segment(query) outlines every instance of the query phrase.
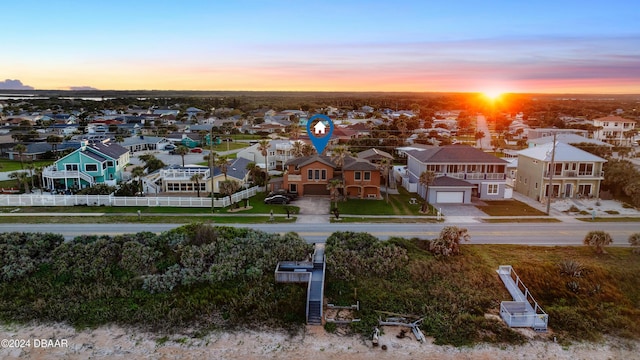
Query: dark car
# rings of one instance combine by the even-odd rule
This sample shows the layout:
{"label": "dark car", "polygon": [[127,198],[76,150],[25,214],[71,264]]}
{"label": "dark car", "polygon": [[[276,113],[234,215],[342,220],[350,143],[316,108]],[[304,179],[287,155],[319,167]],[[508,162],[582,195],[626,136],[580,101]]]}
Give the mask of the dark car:
{"label": "dark car", "polygon": [[167,150],[175,150],[176,148],[176,146],[172,144],[169,144],[165,146],[164,149]]}
{"label": "dark car", "polygon": [[267,197],[273,196],[276,195],[281,195],[285,196],[291,201],[296,200],[298,196],[298,194],[294,192],[287,192],[286,190],[282,189],[274,191],[273,191],[268,194]]}
{"label": "dark car", "polygon": [[265,198],[264,201],[267,204],[288,204],[290,201],[288,197],[283,195],[274,195]]}

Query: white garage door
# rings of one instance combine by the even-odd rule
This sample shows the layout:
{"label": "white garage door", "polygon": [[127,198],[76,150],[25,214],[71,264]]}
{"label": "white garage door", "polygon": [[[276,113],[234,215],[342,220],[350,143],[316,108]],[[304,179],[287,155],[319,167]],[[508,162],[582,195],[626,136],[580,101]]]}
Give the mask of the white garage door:
{"label": "white garage door", "polygon": [[457,192],[439,191],[436,195],[436,202],[439,203],[463,203],[464,201],[464,192]]}

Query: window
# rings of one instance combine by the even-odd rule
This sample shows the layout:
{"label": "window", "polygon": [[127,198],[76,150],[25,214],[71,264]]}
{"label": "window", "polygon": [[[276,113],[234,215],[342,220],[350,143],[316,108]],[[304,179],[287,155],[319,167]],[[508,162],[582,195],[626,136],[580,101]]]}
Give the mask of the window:
{"label": "window", "polygon": [[578,194],[585,196],[589,196],[591,193],[591,184],[581,184],[579,185],[578,186]]}
{"label": "window", "polygon": [[98,171],[98,169],[97,164],[85,164],[85,171],[88,172],[94,172]]}
{"label": "window", "polygon": [[321,178],[322,180],[326,180],[327,176],[327,171],[324,169],[322,169],[321,172]]}
{"label": "window", "polygon": [[591,163],[581,163],[579,166],[579,175],[582,176],[586,176],[593,175],[593,164]]}
{"label": "window", "polygon": [[355,172],[354,173],[354,179],[357,181],[361,180],[361,172],[357,171]]}
{"label": "window", "polygon": [[498,194],[498,190],[499,188],[498,184],[489,184],[487,190],[487,194],[493,195]]}
{"label": "window", "polygon": [[535,189],[538,189],[538,184],[536,181],[534,188],[535,186]]}
{"label": "window", "polygon": [[65,166],[65,170],[68,171],[78,171],[78,164],[66,164]]}
{"label": "window", "polygon": [[319,180],[320,178],[320,170],[317,170],[317,168],[314,172],[315,177],[314,178],[315,180]]}
{"label": "window", "polygon": [[371,179],[371,173],[369,171],[365,171],[364,174],[364,180],[366,181],[370,181]]}
{"label": "window", "polygon": [[314,170],[310,169],[308,171],[308,177],[307,175],[308,180],[312,180],[313,178],[313,171]]}
{"label": "window", "polygon": [[108,167],[112,167],[114,166],[114,162],[112,161],[108,161],[107,164]]}
{"label": "window", "polygon": [[102,168],[104,171],[107,167],[107,164],[106,163],[102,163]]}
{"label": "window", "polygon": [[289,184],[289,188],[290,192],[297,193],[297,184]]}

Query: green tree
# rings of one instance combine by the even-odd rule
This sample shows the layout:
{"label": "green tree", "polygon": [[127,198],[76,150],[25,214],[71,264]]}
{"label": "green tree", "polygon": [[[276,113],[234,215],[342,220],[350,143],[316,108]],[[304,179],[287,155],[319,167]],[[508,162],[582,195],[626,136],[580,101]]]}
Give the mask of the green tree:
{"label": "green tree", "polygon": [[597,230],[599,231],[590,231],[585,237],[583,241],[584,245],[590,246],[594,248],[595,252],[598,254],[603,254],[607,252],[604,249],[604,247],[612,243],[613,240],[609,233],[603,231]]}
{"label": "green tree", "polygon": [[144,163],[145,161],[144,169],[146,169],[149,174],[160,169],[165,168],[166,164],[151,154],[144,154],[139,157]]}
{"label": "green tree", "polygon": [[31,188],[33,189],[35,188],[34,179],[34,174],[35,166],[33,162],[31,162],[27,164],[26,167],[29,172],[31,181]]}
{"label": "green tree", "polygon": [[13,150],[18,153],[20,159],[21,165],[21,169],[24,169],[23,157],[24,151],[25,153],[27,149],[25,145],[23,144],[18,144],[14,146]]}
{"label": "green tree", "polygon": [[484,138],[485,134],[483,131],[479,130],[474,134],[474,135],[476,142],[477,147],[481,147],[481,139]]}
{"label": "green tree", "polygon": [[424,186],[425,186],[425,201],[423,204],[422,212],[426,213],[428,209],[429,187],[433,182],[435,180],[436,176],[435,172],[431,171],[425,171],[420,174],[419,181],[419,183]]}
{"label": "green tree", "polygon": [[185,146],[184,145],[180,145],[174,150],[175,154],[180,155],[182,159],[182,165],[184,168],[185,164],[185,160],[184,159],[185,155],[189,153],[189,149]]}
{"label": "green tree", "polygon": [[197,197],[200,197],[200,180],[202,180],[204,176],[203,174],[199,173],[195,174],[194,174],[190,177],[190,181],[192,181],[197,191]]}
{"label": "green tree", "polygon": [[441,231],[438,238],[431,241],[429,247],[430,251],[436,255],[443,256],[450,256],[460,254],[460,243],[463,241],[470,241],[470,236],[466,228],[459,228],[456,226],[446,226]]}

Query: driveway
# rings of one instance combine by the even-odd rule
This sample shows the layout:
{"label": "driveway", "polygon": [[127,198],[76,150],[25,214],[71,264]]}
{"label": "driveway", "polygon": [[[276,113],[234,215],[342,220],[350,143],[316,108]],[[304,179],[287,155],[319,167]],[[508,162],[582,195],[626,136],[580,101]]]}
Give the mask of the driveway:
{"label": "driveway", "polygon": [[329,223],[330,197],[314,196],[303,196],[292,202],[291,205],[298,206],[300,210],[296,223],[325,224]]}
{"label": "driveway", "polygon": [[442,214],[446,217],[446,216],[477,217],[485,217],[488,215],[477,208],[476,208],[474,204],[445,204],[435,203],[437,204],[432,204],[435,208],[441,210]]}

